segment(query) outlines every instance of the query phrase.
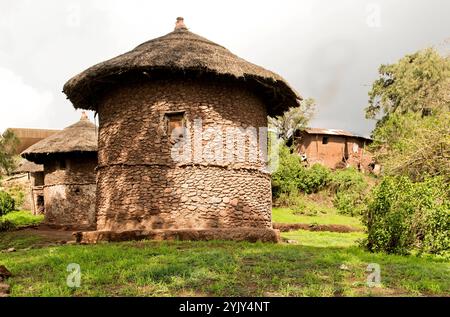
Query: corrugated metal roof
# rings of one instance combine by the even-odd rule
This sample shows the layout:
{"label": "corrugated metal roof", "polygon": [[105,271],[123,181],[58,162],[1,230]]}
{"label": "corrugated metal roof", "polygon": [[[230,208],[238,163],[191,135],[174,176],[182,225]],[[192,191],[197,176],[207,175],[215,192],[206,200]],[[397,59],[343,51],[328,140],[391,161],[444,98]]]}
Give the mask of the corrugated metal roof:
{"label": "corrugated metal roof", "polygon": [[309,128],[302,130],[309,134],[316,134],[331,135],[335,135],[353,137],[361,138],[371,140],[369,137],[366,137],[359,135],[353,133],[345,130],[337,129],[314,128],[313,128]]}

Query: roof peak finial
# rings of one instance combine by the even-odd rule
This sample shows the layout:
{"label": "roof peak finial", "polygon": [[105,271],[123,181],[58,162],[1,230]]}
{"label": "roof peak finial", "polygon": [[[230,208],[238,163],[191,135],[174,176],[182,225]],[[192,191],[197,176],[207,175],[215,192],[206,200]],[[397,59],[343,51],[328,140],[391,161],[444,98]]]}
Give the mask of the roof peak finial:
{"label": "roof peak finial", "polygon": [[87,115],[85,111],[82,111],[81,117],[80,120],[89,120]]}
{"label": "roof peak finial", "polygon": [[182,17],[177,17],[176,21],[175,30],[187,30],[187,28],[185,24],[184,23],[184,18]]}

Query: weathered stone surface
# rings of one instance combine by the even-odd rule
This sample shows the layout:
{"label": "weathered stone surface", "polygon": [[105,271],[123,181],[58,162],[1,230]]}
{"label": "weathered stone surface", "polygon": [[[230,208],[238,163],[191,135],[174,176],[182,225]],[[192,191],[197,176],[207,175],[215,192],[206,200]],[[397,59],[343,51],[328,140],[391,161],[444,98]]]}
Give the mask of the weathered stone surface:
{"label": "weathered stone surface", "polygon": [[50,160],[44,163],[45,184],[43,188],[43,193],[45,200],[45,224],[74,229],[95,229],[96,225],[96,214],[95,210],[96,194],[96,179],[95,168],[97,165],[97,160],[95,154],[91,155],[78,155],[72,156],[68,155],[64,158],[66,162],[66,168],[62,170],[59,166],[57,160]]}
{"label": "weathered stone surface", "polygon": [[[241,85],[235,83],[184,79],[174,79],[123,84],[105,93],[98,106],[99,118],[99,165],[97,171],[97,231],[119,231],[165,229],[170,230],[200,229],[219,228],[261,228],[263,233],[272,228],[271,217],[271,194],[270,175],[262,171],[263,162],[252,159],[248,145],[242,152],[225,149],[223,155],[231,160],[217,160],[214,151],[197,161],[195,149],[192,145],[193,162],[186,164],[173,160],[172,153],[173,143],[166,132],[165,114],[169,112],[184,112],[185,124],[194,145],[193,125],[196,119],[201,119],[203,131],[212,128],[226,146],[228,128],[235,129],[253,127],[267,127],[267,113],[264,101]],[[203,146],[209,145],[206,138],[199,140]],[[247,138],[246,144],[255,143]]]}

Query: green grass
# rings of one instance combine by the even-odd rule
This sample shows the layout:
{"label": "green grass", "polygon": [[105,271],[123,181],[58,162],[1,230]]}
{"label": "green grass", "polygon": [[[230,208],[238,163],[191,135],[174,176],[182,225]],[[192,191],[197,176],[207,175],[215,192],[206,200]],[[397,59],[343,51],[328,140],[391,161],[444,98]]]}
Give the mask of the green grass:
{"label": "green grass", "polygon": [[295,212],[289,208],[272,208],[272,221],[276,223],[299,223],[312,224],[329,225],[333,224],[338,225],[346,225],[361,229],[364,228],[359,219],[355,217],[340,215],[335,213],[321,214],[314,216],[310,216],[293,213]]}
{"label": "green grass", "polygon": [[311,246],[324,248],[329,247],[347,247],[356,246],[358,242],[366,237],[365,233],[359,232],[346,233],[328,232],[314,232],[303,230],[299,230],[297,231],[285,232],[281,234],[283,238],[291,240],[296,240],[300,245],[307,246]]}
{"label": "green grass", "polygon": [[[52,242],[47,240],[44,237],[26,232],[22,231],[12,231],[10,232],[0,232],[0,251],[10,248],[20,249],[37,246],[47,243]],[[1,259],[1,254],[0,257]]]}
{"label": "green grass", "polygon": [[[345,234],[301,231],[282,234],[299,240],[299,244],[273,244],[213,241],[207,242],[169,241],[159,242],[151,241],[112,243],[92,245],[69,245],[48,247],[10,253],[0,253],[0,264],[4,264],[15,275],[8,280],[12,288],[12,296],[198,296],[202,295],[219,296],[313,296],[412,295],[447,295],[450,291],[449,271],[450,266],[447,260],[434,257],[409,257],[367,252],[356,246],[356,240],[363,234],[359,233]],[[368,274],[365,269],[369,263],[378,263],[381,267],[382,288],[370,288],[365,284]],[[81,288],[72,289],[66,285],[68,263],[78,263],[81,268]],[[340,270],[342,263],[347,266],[349,270]]]}
{"label": "green grass", "polygon": [[22,227],[31,225],[35,225],[40,223],[43,221],[44,217],[43,215],[33,215],[30,211],[22,210],[20,211],[14,211],[7,214],[1,217],[0,216],[0,220],[8,220],[12,222],[16,227]]}

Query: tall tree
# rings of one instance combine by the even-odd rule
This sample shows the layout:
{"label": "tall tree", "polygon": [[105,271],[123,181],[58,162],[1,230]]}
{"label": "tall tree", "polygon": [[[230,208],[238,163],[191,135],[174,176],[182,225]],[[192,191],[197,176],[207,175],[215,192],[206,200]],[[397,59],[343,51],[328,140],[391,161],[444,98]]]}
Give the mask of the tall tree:
{"label": "tall tree", "polygon": [[306,127],[313,115],[315,110],[316,104],[314,99],[309,98],[302,101],[299,107],[294,107],[287,110],[283,115],[275,117],[276,118],[269,117],[269,126],[277,129],[280,137],[285,141],[289,140],[293,135],[296,130],[300,130]]}
{"label": "tall tree", "polygon": [[442,56],[433,49],[427,49],[411,55],[407,55],[396,63],[391,65],[382,65],[379,70],[380,78],[375,81],[369,94],[369,105],[366,109],[366,118],[377,119],[376,127],[372,133],[374,141],[372,147],[376,158],[383,166],[386,174],[397,175],[406,175],[416,180],[422,179],[426,174],[434,176],[441,175],[449,179],[450,173],[450,57]]}
{"label": "tall tree", "polygon": [[443,107],[449,110],[450,102],[450,96],[449,92],[450,82],[450,61],[449,57],[443,57],[436,51],[430,48],[404,57],[394,64],[380,66],[379,71],[379,78],[373,83],[371,91],[369,93],[369,104],[366,110],[366,117],[370,119],[381,119],[393,113],[422,112],[426,113],[430,110]]}
{"label": "tall tree", "polygon": [[2,134],[0,136],[0,175],[5,174],[9,174],[15,167],[15,162],[14,155],[16,148],[19,143],[19,141],[15,135],[11,130],[7,130]]}

